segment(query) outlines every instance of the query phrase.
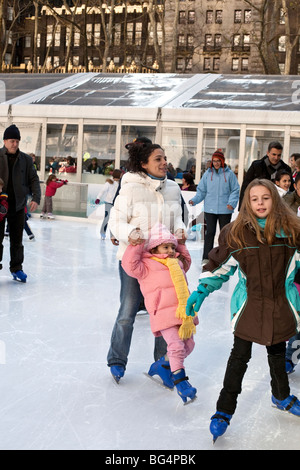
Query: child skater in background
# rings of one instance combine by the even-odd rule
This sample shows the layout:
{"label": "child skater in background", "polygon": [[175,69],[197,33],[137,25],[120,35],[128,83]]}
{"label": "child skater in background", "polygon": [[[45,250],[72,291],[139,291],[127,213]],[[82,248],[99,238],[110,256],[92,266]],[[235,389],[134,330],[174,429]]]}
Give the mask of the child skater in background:
{"label": "child skater in background", "polygon": [[155,336],[162,335],[167,344],[167,355],[152,365],[148,373],[150,376],[158,375],[156,370],[157,362],[161,362],[165,370],[164,385],[170,388],[176,387],[179,395],[184,403],[195,398],[197,390],[191,386],[185,373],[184,360],[192,351],[194,347],[193,335],[198,319],[186,316],[185,309],[186,303],[189,293],[185,273],[190,268],[191,258],[187,249],[184,244],[179,244],[176,238],[162,224],[156,224],[152,229],[148,240],[140,244],[128,246],[122,259],[122,266],[128,275],[138,279],[145,301],[145,305],[150,316],[150,323],[152,331]]}
{"label": "child skater in background", "polygon": [[234,335],[234,344],[227,365],[223,385],[217,404],[217,410],[211,419],[210,429],[214,441],[225,432],[236,409],[238,396],[241,392],[243,379],[250,357],[253,342],[266,346],[271,379],[272,404],[279,409],[287,411],[300,417],[300,401],[290,393],[289,383],[285,365],[286,341],[300,331],[300,298],[294,282],[295,275],[300,265],[300,219],[291,211],[280,197],[274,184],[266,179],[255,179],[247,187],[240,211],[235,221],[227,225],[220,233],[219,246],[210,252],[209,261],[204,268],[197,291],[193,292],[187,302],[187,315],[192,315],[197,312],[206,296],[220,287],[238,268],[239,280],[231,300],[231,318]]}
{"label": "child skater in background", "polygon": [[40,217],[43,218],[54,219],[53,213],[53,205],[52,198],[55,194],[57,189],[62,186],[68,183],[68,180],[60,180],[54,175],[56,174],[50,174],[46,182],[46,188],[43,208]]}
{"label": "child skater in background", "polygon": [[292,179],[291,175],[288,171],[284,170],[280,170],[276,172],[275,177],[275,184],[277,189],[280,196],[281,197],[285,196],[289,191],[291,184],[291,179]]}

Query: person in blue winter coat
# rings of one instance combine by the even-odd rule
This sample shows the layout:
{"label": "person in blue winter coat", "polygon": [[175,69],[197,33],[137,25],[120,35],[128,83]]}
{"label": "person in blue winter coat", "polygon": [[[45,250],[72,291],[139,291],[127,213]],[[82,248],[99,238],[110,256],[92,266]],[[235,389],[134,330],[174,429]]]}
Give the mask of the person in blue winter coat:
{"label": "person in blue winter coat", "polygon": [[212,156],[210,168],[205,172],[198,185],[196,194],[189,202],[190,205],[196,205],[204,200],[204,216],[206,224],[206,231],[204,239],[203,264],[206,264],[208,260],[208,254],[213,247],[217,224],[219,221],[220,230],[231,221],[232,214],[239,201],[239,193],[240,187],[237,179],[235,175],[225,163],[225,158],[221,149],[217,149]]}

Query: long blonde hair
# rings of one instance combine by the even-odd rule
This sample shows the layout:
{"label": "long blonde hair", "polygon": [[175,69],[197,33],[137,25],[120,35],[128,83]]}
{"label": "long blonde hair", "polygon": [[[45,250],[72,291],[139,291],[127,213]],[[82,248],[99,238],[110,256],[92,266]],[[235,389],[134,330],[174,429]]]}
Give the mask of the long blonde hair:
{"label": "long blonde hair", "polygon": [[[251,227],[254,231],[259,242],[263,243],[263,237],[269,245],[273,243],[277,234],[279,235],[284,232],[289,242],[294,245],[299,242],[300,226],[300,219],[296,215],[279,195],[274,183],[265,179],[255,179],[247,186],[239,213],[232,225],[230,232],[228,233],[227,240],[230,247],[237,246],[242,249],[246,246],[245,235],[245,226]],[[250,205],[250,190],[255,186],[263,186],[270,191],[272,202],[272,207],[270,213],[267,217],[265,227],[263,233],[260,227]]]}

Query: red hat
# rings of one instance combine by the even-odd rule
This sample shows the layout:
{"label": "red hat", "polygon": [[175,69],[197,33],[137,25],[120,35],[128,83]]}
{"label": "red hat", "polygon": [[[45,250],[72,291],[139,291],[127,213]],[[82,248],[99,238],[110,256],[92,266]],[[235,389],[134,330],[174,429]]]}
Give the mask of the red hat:
{"label": "red hat", "polygon": [[[213,154],[212,157],[212,161],[215,158],[219,159],[221,162],[222,167],[224,167],[225,159],[224,155],[221,149],[217,149]],[[212,163],[211,164],[212,166]]]}

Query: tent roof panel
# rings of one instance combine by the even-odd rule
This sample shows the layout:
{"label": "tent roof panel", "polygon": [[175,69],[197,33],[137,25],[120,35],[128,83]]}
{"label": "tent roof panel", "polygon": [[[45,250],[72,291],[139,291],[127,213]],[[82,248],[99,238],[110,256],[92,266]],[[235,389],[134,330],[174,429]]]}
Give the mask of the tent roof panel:
{"label": "tent roof panel", "polygon": [[130,108],[201,109],[248,109],[282,111],[295,111],[299,109],[298,89],[300,85],[299,76],[232,75],[204,74],[118,74],[81,73],[77,74],[0,74],[0,80],[4,82],[6,90],[6,100],[1,104],[26,105],[45,105],[119,107],[125,106]]}

